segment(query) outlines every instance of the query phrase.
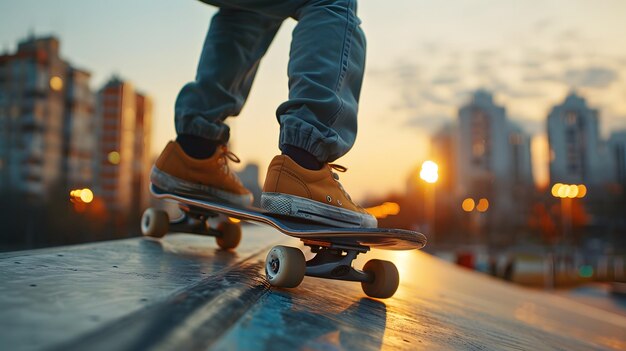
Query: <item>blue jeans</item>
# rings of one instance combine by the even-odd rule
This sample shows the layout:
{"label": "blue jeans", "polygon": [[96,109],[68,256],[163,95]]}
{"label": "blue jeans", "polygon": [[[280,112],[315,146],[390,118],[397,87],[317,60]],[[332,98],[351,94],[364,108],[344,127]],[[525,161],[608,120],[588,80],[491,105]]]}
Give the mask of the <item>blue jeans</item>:
{"label": "blue jeans", "polygon": [[283,149],[284,145],[291,145],[307,150],[323,162],[331,162],[348,152],[354,143],[357,130],[357,110],[365,63],[365,37],[360,27],[360,21],[356,15],[356,0],[208,0],[203,1],[221,8],[212,19],[199,62],[195,81],[186,84],[179,93],[175,106],[175,121],[177,134],[191,134],[224,143],[229,139],[229,127],[222,122],[228,117],[239,114],[247,98],[260,62],[283,21],[290,16],[298,22],[293,32],[288,69],[289,83],[289,99],[278,107],[276,114],[280,127],[279,148]]}

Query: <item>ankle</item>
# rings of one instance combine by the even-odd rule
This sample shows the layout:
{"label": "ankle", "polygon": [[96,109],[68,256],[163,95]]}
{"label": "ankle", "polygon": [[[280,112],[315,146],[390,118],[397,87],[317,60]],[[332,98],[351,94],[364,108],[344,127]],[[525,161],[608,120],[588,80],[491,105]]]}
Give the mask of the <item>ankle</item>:
{"label": "ankle", "polygon": [[319,170],[323,167],[323,163],[318,160],[314,155],[303,149],[290,145],[283,145],[282,150],[282,154],[289,156],[293,160],[299,165],[304,168],[311,170]]}
{"label": "ankle", "polygon": [[204,159],[209,158],[214,155],[217,148],[220,144],[219,142],[189,134],[179,134],[176,139],[176,141],[187,155],[193,158],[200,159]]}

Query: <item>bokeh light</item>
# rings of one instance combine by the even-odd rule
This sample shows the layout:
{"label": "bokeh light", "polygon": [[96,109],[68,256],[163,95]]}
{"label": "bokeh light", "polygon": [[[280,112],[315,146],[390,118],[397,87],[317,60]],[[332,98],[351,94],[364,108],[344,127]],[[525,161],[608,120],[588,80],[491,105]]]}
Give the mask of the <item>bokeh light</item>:
{"label": "bokeh light", "polygon": [[80,191],[80,196],[79,196],[82,202],[87,203],[91,203],[93,199],[93,193],[90,189],[86,188],[85,188],[81,190]]}
{"label": "bokeh light", "polygon": [[559,197],[558,192],[561,187],[564,184],[560,183],[555,183],[557,184],[554,184],[551,190],[552,195],[555,197]]}
{"label": "bokeh light", "polygon": [[386,218],[387,216],[399,214],[400,210],[400,205],[396,203],[392,202],[385,202],[380,205],[367,208],[366,211],[377,218]]}
{"label": "bokeh light", "polygon": [[581,184],[577,186],[578,188],[578,192],[577,197],[579,198],[584,198],[587,192],[587,187],[583,184]]}
{"label": "bokeh light", "polygon": [[475,201],[471,198],[467,198],[463,200],[462,205],[462,209],[466,212],[471,212],[475,207]]}
{"label": "bokeh light", "polygon": [[60,77],[56,76],[54,76],[50,78],[49,84],[51,89],[55,91],[59,91],[62,90],[63,86],[63,81]]}
{"label": "bokeh light", "polygon": [[70,191],[70,202],[74,203],[75,205],[80,204],[87,204],[91,203],[94,199],[94,195],[91,189],[87,188],[82,188],[84,189],[75,189]]}
{"label": "bokeh light", "polygon": [[587,192],[587,187],[583,184],[569,184],[557,183],[552,186],[551,191],[552,196],[559,198],[582,198],[586,196]]}
{"label": "bokeh light", "polygon": [[112,164],[116,165],[120,163],[121,157],[120,153],[116,151],[110,151],[108,155],[108,161]]}
{"label": "bokeh light", "polygon": [[577,197],[578,193],[578,189],[577,185],[569,185],[567,188],[567,197],[572,198],[573,198]]}
{"label": "bokeh light", "polygon": [[590,278],[593,276],[594,270],[592,266],[588,265],[582,265],[579,269],[579,276],[585,278]]}
{"label": "bokeh light", "polygon": [[481,198],[478,202],[476,206],[476,210],[480,212],[485,212],[488,210],[489,206],[489,201],[485,198]]}
{"label": "bokeh light", "polygon": [[424,162],[423,161],[420,172],[420,178],[428,183],[435,183],[438,179],[438,165],[434,162],[429,160]]}

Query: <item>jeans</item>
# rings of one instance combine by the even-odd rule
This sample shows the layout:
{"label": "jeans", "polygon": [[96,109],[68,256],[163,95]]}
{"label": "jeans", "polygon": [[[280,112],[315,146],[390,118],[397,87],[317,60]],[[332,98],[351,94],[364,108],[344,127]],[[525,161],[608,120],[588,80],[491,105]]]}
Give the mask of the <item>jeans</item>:
{"label": "jeans", "polygon": [[360,27],[360,21],[356,15],[356,0],[208,0],[202,1],[220,7],[218,13],[213,17],[202,50],[195,81],[188,83],[181,90],[175,103],[175,121],[177,134],[191,134],[226,144],[229,137],[229,127],[223,123],[227,117],[239,114],[247,98],[260,62],[283,21],[290,17],[298,21],[293,33],[288,69],[289,85],[289,99],[278,107],[276,114],[280,127],[279,149],[283,150],[286,144],[305,149],[322,162],[331,162],[348,152],[354,143],[357,131],[357,110],[365,63],[365,37]]}

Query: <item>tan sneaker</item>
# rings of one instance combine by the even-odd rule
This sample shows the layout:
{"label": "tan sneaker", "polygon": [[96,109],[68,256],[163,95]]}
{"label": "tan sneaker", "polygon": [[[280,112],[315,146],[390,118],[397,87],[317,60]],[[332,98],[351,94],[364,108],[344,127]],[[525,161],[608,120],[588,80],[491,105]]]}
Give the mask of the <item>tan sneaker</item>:
{"label": "tan sneaker", "polygon": [[245,188],[238,177],[228,166],[228,160],[238,163],[240,160],[224,146],[220,146],[212,157],[207,159],[198,159],[190,157],[185,153],[177,142],[170,141],[155,163],[150,176],[152,184],[161,189],[175,194],[221,201],[240,206],[249,206],[252,202],[253,196],[249,190]]}
{"label": "tan sneaker", "polygon": [[377,227],[377,221],[375,217],[368,213],[361,207],[354,203],[338,181],[339,177],[332,169],[344,172],[346,167],[331,164],[327,164],[320,170],[310,170],[302,167],[286,155],[275,156],[269,166],[261,198],[261,207],[271,213],[302,218],[338,227]]}

